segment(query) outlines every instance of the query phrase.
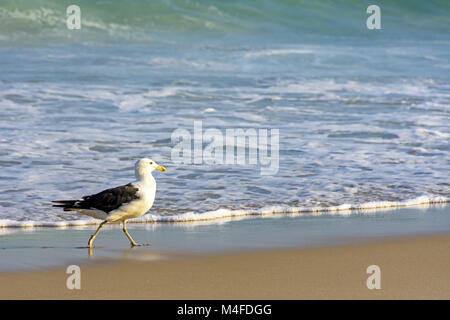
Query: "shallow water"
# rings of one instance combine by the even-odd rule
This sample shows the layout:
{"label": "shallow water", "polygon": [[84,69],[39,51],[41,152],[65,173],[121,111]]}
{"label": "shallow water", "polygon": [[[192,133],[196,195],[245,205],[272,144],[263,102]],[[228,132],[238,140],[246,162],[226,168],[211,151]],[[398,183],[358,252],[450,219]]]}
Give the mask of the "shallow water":
{"label": "shallow water", "polygon": [[[66,30],[60,12],[65,5],[52,1],[41,1],[39,5],[7,1],[1,7],[0,41],[0,226],[43,225],[68,222],[81,224],[90,222],[50,207],[50,200],[76,198],[132,181],[134,159],[147,156],[166,166],[169,172],[155,175],[158,183],[157,198],[149,220],[158,220],[160,216],[185,217],[188,212],[191,220],[263,212],[287,212],[302,208],[328,208],[343,205],[364,207],[433,201],[444,202],[449,199],[450,149],[450,51],[448,2],[433,1],[429,6],[416,1],[387,6],[383,14],[383,30],[371,34],[365,27],[365,7],[357,2],[341,1],[338,8],[324,1],[318,6],[302,3],[264,1],[264,5],[252,12],[247,5],[234,2],[227,6],[218,1],[199,13],[199,4],[194,1],[143,2],[140,9],[130,5],[129,12],[118,4],[103,11],[100,3],[79,2],[87,22],[78,33]],[[176,164],[170,156],[174,146],[171,136],[176,129],[194,130],[194,120],[202,120],[203,130],[214,128],[224,133],[228,128],[279,129],[279,168],[276,175],[262,176],[260,165]],[[336,9],[347,19],[326,19]],[[361,13],[363,19],[347,16],[348,12]],[[175,17],[173,12],[183,12],[181,21]],[[406,17],[415,17],[421,24],[415,24]]]}
{"label": "shallow water", "polygon": [[417,236],[448,233],[450,226],[450,206],[434,205],[392,210],[381,210],[364,213],[355,213],[348,216],[326,214],[319,216],[294,216],[279,215],[256,219],[243,217],[211,221],[180,223],[130,224],[129,231],[135,240],[141,243],[148,243],[152,246],[130,248],[128,240],[123,233],[119,225],[106,225],[96,239],[95,246],[90,256],[88,248],[82,248],[95,230],[94,226],[61,229],[57,228],[47,228],[25,229],[18,228],[0,229],[0,272],[37,269],[65,266],[72,264],[83,265],[99,262],[107,262],[111,259],[142,260],[146,261],[177,258],[194,254],[212,254],[286,248],[305,248],[343,245],[384,240],[394,237]]}

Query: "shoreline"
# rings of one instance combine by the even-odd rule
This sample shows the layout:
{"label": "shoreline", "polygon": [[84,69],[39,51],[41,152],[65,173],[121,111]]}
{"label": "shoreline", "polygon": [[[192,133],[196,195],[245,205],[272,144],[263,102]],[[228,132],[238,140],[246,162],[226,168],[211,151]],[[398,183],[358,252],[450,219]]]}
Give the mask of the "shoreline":
{"label": "shoreline", "polygon": [[[58,267],[48,270],[21,272],[0,272],[0,299],[450,299],[450,293],[450,234],[441,235],[404,237],[367,243],[311,248],[294,248],[218,254],[204,254],[173,256],[169,259],[148,261],[132,259],[122,259],[81,266],[82,277],[80,290],[67,290],[66,285],[67,274],[65,268]],[[367,275],[366,270],[369,265],[379,265],[381,272],[381,290],[369,290],[366,286]]]}
{"label": "shoreline", "polygon": [[140,259],[144,256],[139,253],[153,253],[151,260],[158,256],[213,254],[266,251],[268,250],[314,248],[358,244],[402,237],[447,234],[450,230],[450,206],[434,206],[425,208],[403,208],[395,210],[386,210],[369,213],[361,213],[348,216],[336,215],[306,216],[274,216],[263,218],[234,219],[217,223],[180,223],[138,224],[130,225],[128,229],[137,242],[150,243],[151,247],[138,247],[130,250],[129,241],[123,233],[119,224],[106,224],[97,238],[95,245],[99,247],[94,249],[91,256],[85,247],[90,236],[96,231],[96,226],[88,226],[69,228],[48,228],[0,230],[0,272],[38,270],[66,266],[70,264],[90,264],[102,259],[119,260],[126,258]]}
{"label": "shoreline", "polygon": [[[368,202],[360,204],[344,204],[327,207],[299,207],[275,206],[263,207],[259,209],[249,210],[237,210],[221,209],[199,213],[189,212],[173,216],[162,216],[148,213],[141,217],[129,220],[129,224],[164,223],[218,223],[236,220],[259,218],[267,218],[281,216],[289,216],[293,217],[306,216],[335,215],[348,215],[362,213],[373,213],[379,211],[397,210],[407,208],[411,208],[426,209],[435,206],[446,206],[450,205],[450,199],[443,196],[436,196],[430,197],[424,196],[420,196],[415,198],[398,201],[382,201]],[[21,222],[5,219],[0,219],[0,230],[15,229],[54,228],[73,228],[98,225],[103,221],[85,216],[79,215],[83,219],[63,221],[25,221]]]}

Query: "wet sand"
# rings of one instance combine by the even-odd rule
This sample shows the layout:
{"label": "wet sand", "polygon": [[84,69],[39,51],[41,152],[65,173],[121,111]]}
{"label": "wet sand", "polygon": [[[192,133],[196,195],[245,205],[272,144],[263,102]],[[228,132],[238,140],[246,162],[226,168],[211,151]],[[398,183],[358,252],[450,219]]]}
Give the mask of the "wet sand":
{"label": "wet sand", "polygon": [[[369,243],[317,248],[281,249],[234,253],[212,254],[173,255],[168,259],[152,259],[152,250],[136,251],[143,255],[140,259],[119,259],[102,261],[95,264],[81,266],[81,290],[69,290],[66,286],[66,266],[43,271],[9,272],[0,273],[0,299],[7,299],[450,299],[450,235],[407,237]],[[365,272],[369,265],[379,265],[381,272],[381,289],[369,290],[365,283],[370,275]]]}

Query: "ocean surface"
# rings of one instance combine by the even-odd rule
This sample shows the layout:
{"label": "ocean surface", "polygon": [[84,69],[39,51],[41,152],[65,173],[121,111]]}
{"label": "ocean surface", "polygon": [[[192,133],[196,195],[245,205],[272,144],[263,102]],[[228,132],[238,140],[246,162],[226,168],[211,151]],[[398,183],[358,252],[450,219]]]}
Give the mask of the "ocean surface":
{"label": "ocean surface", "polygon": [[[132,181],[134,177],[134,162],[141,157],[149,157],[168,168],[166,173],[154,173],[158,186],[154,207],[140,221],[195,221],[247,215],[347,213],[349,209],[363,210],[450,201],[450,1],[274,1],[196,1],[192,0],[166,1],[76,1],[81,10],[81,30],[69,30],[66,26],[66,9],[73,1],[27,0],[1,0],[0,5],[0,227],[64,226],[97,223],[89,218],[68,213],[51,207],[51,200],[77,198]],[[262,175],[259,164],[238,164],[176,163],[172,158],[172,135],[177,129],[194,130],[194,121],[202,121],[203,130],[216,129],[223,133],[230,128],[279,130],[279,169],[275,175]],[[381,7],[381,30],[368,30],[366,9],[372,3]]]}

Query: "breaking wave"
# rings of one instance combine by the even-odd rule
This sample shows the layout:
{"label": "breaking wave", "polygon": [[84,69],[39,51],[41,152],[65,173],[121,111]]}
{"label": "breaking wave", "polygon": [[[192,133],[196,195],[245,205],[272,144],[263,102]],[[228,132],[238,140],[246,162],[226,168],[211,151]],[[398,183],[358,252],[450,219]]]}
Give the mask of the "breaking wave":
{"label": "breaking wave", "polygon": [[[253,2],[211,0],[206,3],[198,0],[184,0],[108,1],[78,0],[77,4],[81,9],[82,29],[75,32],[66,28],[66,9],[72,2],[53,0],[29,1],[3,0],[0,5],[0,43],[12,41],[26,42],[53,41],[97,41],[101,39],[141,41],[154,41],[170,38],[170,35],[228,35],[251,34],[274,38],[297,37],[313,39],[319,35],[330,36],[367,36],[368,31],[365,27],[366,9],[371,4],[367,1],[347,0],[333,1],[281,0],[261,0],[256,7]],[[406,38],[410,35],[432,37],[437,33],[448,34],[449,16],[449,4],[447,0],[439,1],[402,0],[385,2],[381,5],[383,26],[390,31],[382,35]]]}

